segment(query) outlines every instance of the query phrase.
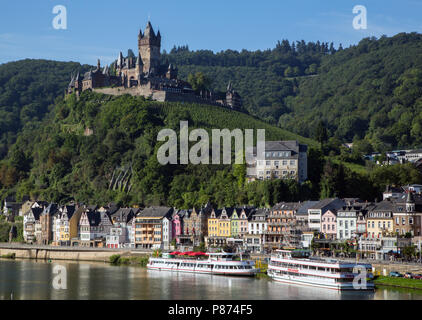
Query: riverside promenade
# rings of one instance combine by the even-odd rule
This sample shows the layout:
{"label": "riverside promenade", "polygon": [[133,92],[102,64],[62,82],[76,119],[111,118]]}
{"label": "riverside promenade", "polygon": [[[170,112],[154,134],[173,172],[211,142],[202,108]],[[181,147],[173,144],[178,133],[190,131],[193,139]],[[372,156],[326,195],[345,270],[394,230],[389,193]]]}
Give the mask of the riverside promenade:
{"label": "riverside promenade", "polygon": [[6,256],[14,253],[16,258],[49,260],[60,260],[83,261],[101,261],[108,262],[110,256],[118,254],[118,255],[130,257],[131,256],[142,256],[149,255],[154,251],[145,249],[125,248],[114,249],[106,248],[75,247],[42,245],[36,245],[13,243],[0,243],[0,256]]}

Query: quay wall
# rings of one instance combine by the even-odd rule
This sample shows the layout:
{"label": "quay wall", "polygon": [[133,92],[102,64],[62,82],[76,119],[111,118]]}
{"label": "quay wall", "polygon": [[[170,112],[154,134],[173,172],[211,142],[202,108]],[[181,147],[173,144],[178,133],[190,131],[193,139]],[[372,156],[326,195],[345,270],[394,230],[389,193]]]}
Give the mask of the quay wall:
{"label": "quay wall", "polygon": [[86,250],[70,248],[62,249],[59,247],[54,247],[50,248],[40,247],[29,248],[25,247],[6,247],[0,245],[0,256],[3,256],[14,253],[16,258],[47,260],[59,260],[82,261],[108,262],[110,256],[118,254],[119,255],[128,257],[131,256],[141,256],[148,255],[151,253],[143,251],[118,250],[96,249]]}
{"label": "quay wall", "polygon": [[422,275],[422,264],[409,264],[399,263],[379,262],[372,262],[372,265],[374,269],[375,267],[375,271],[379,272],[382,276],[385,270],[387,276],[391,271],[396,271],[402,273],[402,274],[406,272],[417,273],[415,274],[421,273]]}

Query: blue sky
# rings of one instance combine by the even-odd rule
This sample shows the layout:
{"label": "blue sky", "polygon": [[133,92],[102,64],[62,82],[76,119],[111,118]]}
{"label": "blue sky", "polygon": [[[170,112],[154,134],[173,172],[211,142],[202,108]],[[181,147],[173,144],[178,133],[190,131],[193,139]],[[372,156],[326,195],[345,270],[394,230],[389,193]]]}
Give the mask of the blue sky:
{"label": "blue sky", "polygon": [[[149,17],[155,30],[160,29],[162,36],[162,48],[168,51],[175,45],[189,44],[190,49],[207,49],[218,51],[227,49],[240,50],[245,49],[252,50],[273,48],[279,39],[334,42],[336,48],[341,42],[345,48],[368,36],[394,35],[400,32],[422,32],[422,0],[320,0],[263,0],[259,1],[219,0],[206,1],[202,0],[113,0],[16,0],[3,2],[0,11],[0,63],[28,58],[39,58],[66,61],[75,61],[95,65],[98,56],[103,62],[109,63],[114,60],[120,51],[126,53],[128,48],[137,49],[137,35],[140,28],[144,29]],[[355,5],[363,5],[367,8],[368,30],[354,30],[352,23],[354,16],[352,10]],[[55,5],[64,5],[67,10],[67,30],[59,30],[53,29],[52,22],[55,15],[52,11]]]}

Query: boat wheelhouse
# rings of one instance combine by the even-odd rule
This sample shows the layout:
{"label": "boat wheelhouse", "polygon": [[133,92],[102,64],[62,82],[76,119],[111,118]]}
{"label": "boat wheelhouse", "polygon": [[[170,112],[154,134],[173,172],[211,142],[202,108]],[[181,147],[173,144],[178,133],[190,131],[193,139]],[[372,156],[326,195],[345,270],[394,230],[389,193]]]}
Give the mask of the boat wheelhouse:
{"label": "boat wheelhouse", "polygon": [[372,264],[346,262],[332,259],[326,259],[315,257],[311,257],[310,252],[306,250],[276,250],[271,256],[270,262],[268,266],[267,274],[274,280],[283,283],[305,285],[340,290],[374,290],[374,284],[370,281],[366,279],[372,277]]}
{"label": "boat wheelhouse", "polygon": [[202,256],[196,256],[184,258],[177,258],[173,255],[165,254],[160,258],[151,257],[147,265],[147,269],[170,271],[196,273],[219,275],[240,276],[253,276],[260,270],[256,268],[253,260],[244,260],[243,257],[232,253],[222,253],[209,253]]}

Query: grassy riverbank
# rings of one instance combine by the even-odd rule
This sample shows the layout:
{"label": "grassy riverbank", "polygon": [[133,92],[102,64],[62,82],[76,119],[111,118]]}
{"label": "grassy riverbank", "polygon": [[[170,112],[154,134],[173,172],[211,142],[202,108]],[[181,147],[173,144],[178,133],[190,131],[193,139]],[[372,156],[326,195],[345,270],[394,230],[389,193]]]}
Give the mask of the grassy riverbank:
{"label": "grassy riverbank", "polygon": [[0,258],[10,259],[14,259],[16,258],[16,254],[14,253],[8,253],[10,254],[0,255]]}
{"label": "grassy riverbank", "polygon": [[416,279],[401,278],[384,276],[380,276],[373,280],[375,285],[389,286],[407,288],[415,289],[419,289],[422,290],[422,280]]}
{"label": "grassy riverbank", "polygon": [[134,265],[144,267],[146,267],[148,262],[149,258],[148,256],[138,256],[134,257],[134,256],[127,257],[123,257],[117,254],[115,255],[110,256],[109,261],[111,264],[116,265]]}

